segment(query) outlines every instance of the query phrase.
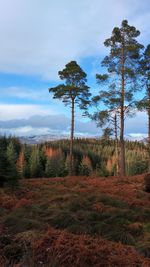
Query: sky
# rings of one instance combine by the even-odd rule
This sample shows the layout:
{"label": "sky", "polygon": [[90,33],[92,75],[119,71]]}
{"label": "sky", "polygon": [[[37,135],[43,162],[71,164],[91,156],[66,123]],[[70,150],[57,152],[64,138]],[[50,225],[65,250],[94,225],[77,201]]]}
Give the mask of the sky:
{"label": "sky", "polygon": [[[108,52],[103,44],[105,39],[111,36],[112,29],[116,26],[120,26],[122,20],[127,19],[130,25],[133,25],[140,30],[141,34],[138,40],[146,46],[149,41],[150,0],[77,0],[75,1],[65,0],[0,0],[0,34],[1,38],[0,45],[0,133],[13,134],[20,136],[25,135],[57,133],[69,133],[70,127],[70,110],[63,105],[60,101],[54,100],[47,90],[59,83],[58,73],[69,61],[74,60],[81,66],[88,76],[88,84],[91,89],[91,93],[94,94],[100,90],[95,79],[95,74],[101,71],[101,61]],[[137,117],[126,120],[125,134],[132,136],[145,136],[147,131],[147,118],[145,113],[137,113]],[[100,135],[101,131],[93,122],[83,119],[81,111],[77,109],[75,114],[76,120],[75,134],[90,135]]]}

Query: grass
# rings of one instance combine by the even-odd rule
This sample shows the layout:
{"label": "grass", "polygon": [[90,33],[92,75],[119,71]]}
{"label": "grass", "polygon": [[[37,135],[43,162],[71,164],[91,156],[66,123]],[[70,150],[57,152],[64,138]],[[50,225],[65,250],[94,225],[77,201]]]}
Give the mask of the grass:
{"label": "grass", "polygon": [[[110,178],[100,179],[81,177],[30,180],[23,181],[19,190],[13,195],[5,189],[0,191],[0,217],[2,245],[0,245],[0,252],[5,258],[8,263],[12,262],[17,263],[23,261],[26,255],[28,255],[27,249],[23,249],[23,247],[33,249],[36,238],[38,243],[48,229],[55,229],[76,235],[79,238],[86,235],[92,238],[102,238],[108,242],[108,246],[111,241],[124,246],[130,245],[135,249],[135,253],[140,256],[149,257],[150,239],[150,215],[149,194],[143,191],[143,176],[138,176],[117,184],[117,178]],[[54,262],[42,266],[59,266],[57,258]],[[141,193],[139,199],[139,189]],[[61,248],[57,246],[57,251]]]}

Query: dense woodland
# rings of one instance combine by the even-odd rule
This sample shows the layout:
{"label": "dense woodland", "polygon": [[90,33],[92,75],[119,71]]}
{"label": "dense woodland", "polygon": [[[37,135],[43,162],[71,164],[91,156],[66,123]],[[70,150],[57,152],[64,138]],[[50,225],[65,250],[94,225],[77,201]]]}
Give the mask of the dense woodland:
{"label": "dense woodland", "polygon": [[[1,184],[5,183],[14,186],[18,183],[19,179],[26,178],[53,177],[63,177],[69,175],[69,156],[70,140],[64,140],[49,142],[39,145],[24,145],[20,143],[18,139],[10,137],[11,138],[1,137],[0,140],[0,162]],[[74,175],[93,176],[111,176],[116,175],[116,161],[115,140],[111,139],[102,138],[100,139],[74,139],[73,159]],[[148,171],[148,157],[147,146],[143,143],[126,141],[125,145],[126,149],[126,171],[127,175],[132,175],[144,173]]]}

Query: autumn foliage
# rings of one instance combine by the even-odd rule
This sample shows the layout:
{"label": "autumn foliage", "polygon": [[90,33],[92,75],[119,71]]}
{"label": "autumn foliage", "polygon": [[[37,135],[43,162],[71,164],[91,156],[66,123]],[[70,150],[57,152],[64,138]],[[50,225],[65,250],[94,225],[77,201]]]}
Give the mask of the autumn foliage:
{"label": "autumn foliage", "polygon": [[0,266],[7,266],[18,267],[31,266],[82,267],[99,267],[104,266],[109,267],[150,266],[150,223],[150,196],[144,189],[144,175],[129,177],[123,180],[116,177],[99,178],[91,177],[83,177],[53,178],[22,180],[19,190],[14,193],[5,189],[1,189],[0,194]]}
{"label": "autumn foliage", "polygon": [[125,248],[121,243],[117,244],[98,238],[91,238],[90,236],[80,235],[74,235],[70,234],[65,231],[58,231],[51,228],[39,242],[35,244],[34,248],[35,252],[35,257],[37,262],[45,263],[54,261],[58,264],[55,266],[68,267],[72,266],[77,267],[89,266],[101,267],[105,266],[112,267],[122,266],[126,267],[133,266],[150,266],[150,261],[143,258],[139,255],[135,251],[132,247],[126,246]]}

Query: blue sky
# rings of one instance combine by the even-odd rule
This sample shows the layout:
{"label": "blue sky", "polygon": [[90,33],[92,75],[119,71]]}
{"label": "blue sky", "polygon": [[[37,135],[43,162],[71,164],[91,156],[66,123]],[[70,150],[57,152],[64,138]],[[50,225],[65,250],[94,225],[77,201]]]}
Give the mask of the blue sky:
{"label": "blue sky", "polygon": [[[0,34],[1,38],[0,47],[0,117],[0,124],[1,132],[10,133],[21,135],[48,133],[57,131],[58,127],[56,116],[60,117],[67,129],[59,127],[59,132],[69,132],[69,121],[70,115],[69,108],[66,109],[61,102],[52,99],[47,89],[59,83],[57,72],[61,69],[71,60],[76,60],[88,75],[88,84],[91,88],[91,92],[94,93],[99,90],[95,80],[95,74],[101,71],[100,62],[107,53],[107,51],[103,44],[104,40],[110,36],[113,27],[119,26],[123,19],[128,19],[129,24],[136,26],[141,32],[139,41],[147,46],[149,39],[150,0],[130,0],[78,0],[74,1],[66,0],[7,0],[0,0]],[[126,125],[126,134],[145,135],[147,130],[147,119],[144,113],[138,113],[136,118],[127,120]],[[87,121],[83,121],[81,112],[77,109],[76,116],[76,132],[87,135],[91,135],[100,134],[100,130],[92,123]],[[45,122],[45,126],[41,125],[41,116]],[[36,126],[34,123],[34,119],[36,115]]]}

